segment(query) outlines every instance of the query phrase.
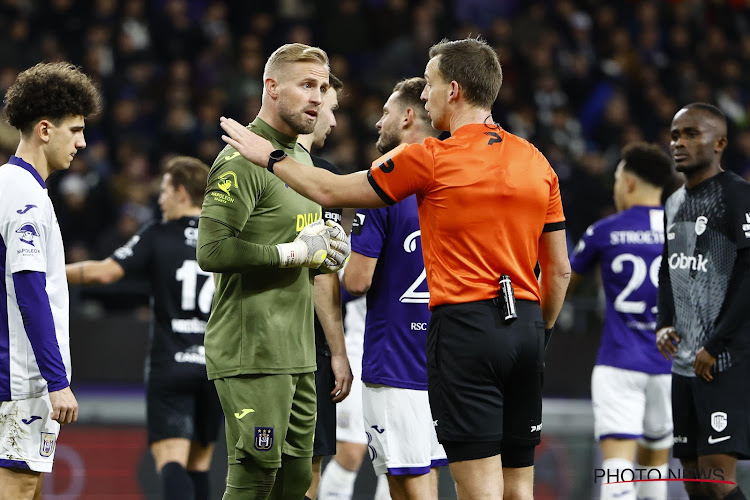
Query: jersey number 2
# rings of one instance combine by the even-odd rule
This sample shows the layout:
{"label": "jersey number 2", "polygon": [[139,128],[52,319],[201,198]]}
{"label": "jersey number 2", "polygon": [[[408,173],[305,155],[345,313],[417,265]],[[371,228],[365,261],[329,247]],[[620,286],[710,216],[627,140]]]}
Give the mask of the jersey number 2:
{"label": "jersey number 2", "polygon": [[[203,271],[195,260],[185,260],[180,268],[176,272],[176,280],[182,283],[181,302],[181,306],[184,311],[191,311],[196,309],[196,294],[197,296],[197,304],[200,311],[205,314],[210,312],[215,287],[212,273]],[[197,288],[199,275],[208,277],[204,282],[198,294]]]}
{"label": "jersey number 2", "polygon": [[[641,314],[645,312],[646,308],[646,301],[634,301],[628,300],[631,293],[640,288],[646,279],[647,274],[654,287],[658,288],[658,277],[661,260],[661,256],[654,259],[648,269],[646,262],[641,256],[625,253],[618,256],[613,260],[611,265],[612,271],[619,274],[624,270],[623,262],[629,262],[633,264],[633,271],[627,285],[617,297],[614,302],[614,307],[616,311],[624,313]],[[651,312],[656,313],[656,307],[654,306]]]}

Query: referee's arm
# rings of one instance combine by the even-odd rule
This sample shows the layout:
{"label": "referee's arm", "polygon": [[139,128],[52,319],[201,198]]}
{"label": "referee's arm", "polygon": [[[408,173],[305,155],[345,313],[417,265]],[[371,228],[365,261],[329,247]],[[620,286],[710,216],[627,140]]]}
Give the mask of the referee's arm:
{"label": "referee's arm", "polygon": [[546,330],[553,327],[560,311],[564,300],[571,275],[571,267],[568,259],[565,229],[543,232],[539,241],[539,263],[541,270],[540,284],[541,296],[541,307]]}

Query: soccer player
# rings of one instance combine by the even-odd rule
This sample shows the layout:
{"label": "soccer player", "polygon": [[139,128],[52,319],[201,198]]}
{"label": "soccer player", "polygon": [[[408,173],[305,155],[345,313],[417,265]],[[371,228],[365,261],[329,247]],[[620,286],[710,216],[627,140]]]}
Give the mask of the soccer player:
{"label": "soccer player", "polygon": [[[541,435],[541,386],[543,377],[545,329],[551,330],[562,306],[570,275],[558,178],[545,158],[534,146],[500,128],[489,113],[501,86],[502,73],[496,52],[482,40],[470,38],[456,41],[443,41],[432,47],[425,73],[427,84],[422,95],[434,129],[451,131],[452,137],[442,142],[428,137],[423,144],[403,145],[387,154],[368,171],[336,176],[281,157],[272,144],[233,121],[222,117],[223,139],[256,164],[270,166],[269,170],[297,191],[327,206],[383,207],[417,194],[424,259],[432,313],[427,338],[428,392],[433,419],[437,425],[437,435],[446,452],[460,498],[533,498],[533,455]],[[498,281],[506,274],[507,301]],[[539,261],[542,282],[537,281],[534,270]]]}
{"label": "soccer player", "polygon": [[[602,338],[591,381],[592,398],[595,421],[595,436],[602,447],[603,468],[613,472],[624,469],[632,470],[637,456],[637,468],[658,469],[666,479],[668,456],[672,441],[671,388],[671,362],[663,359],[654,347],[658,277],[664,240],[662,196],[663,187],[672,185],[675,176],[671,160],[658,146],[635,142],[622,150],[622,159],[615,170],[614,199],[618,213],[599,221],[588,228],[571,258],[572,275],[571,286],[597,265],[600,271],[606,298],[606,311]],[[602,485],[601,500],[633,500],[637,498],[666,499],[666,481]]]}
{"label": "soccer player", "polygon": [[[437,440],[427,394],[426,335],[430,316],[424,266],[420,242],[420,231],[416,196],[412,195],[400,203],[384,208],[360,211],[357,215],[358,224],[352,235],[352,255],[344,272],[343,285],[353,295],[367,294],[367,307],[362,374],[363,387],[362,400],[366,432],[376,475],[387,474],[391,496],[395,499],[438,498],[436,466],[447,465],[445,452]],[[377,148],[383,154],[402,144],[422,143],[426,137],[435,137],[439,134],[432,126],[420,98],[426,82],[423,78],[412,78],[398,83],[383,107],[383,113],[376,125],[379,132]]]}
{"label": "soccer player", "polygon": [[[302,498],[310,485],[316,410],[313,282],[318,271],[334,272],[342,267],[350,249],[345,231],[333,221],[322,222],[320,205],[306,199],[274,175],[248,163],[235,149],[228,147],[221,152],[211,168],[199,224],[197,257],[201,269],[217,273],[217,294],[206,330],[205,348],[208,377],[214,381],[226,419],[229,473],[224,499]],[[312,167],[309,153],[297,144],[297,136],[313,132],[329,83],[328,57],[321,49],[297,43],[282,46],[269,57],[264,70],[264,93],[259,116],[248,126],[270,140],[280,155],[288,155]]]}
{"label": "soccer player", "polygon": [[[721,168],[721,156],[727,144],[727,122],[722,112],[714,106],[704,103],[692,103],[679,110],[672,120],[670,149],[676,170],[685,176],[685,186],[670,196],[665,205],[665,224],[666,240],[659,278],[657,346],[665,357],[673,356],[672,375],[672,403],[674,430],[673,454],[692,478],[701,477],[721,469],[724,481],[737,483],[736,467],[737,459],[750,457],[750,314],[746,303],[750,293],[750,185],[737,175]],[[690,499],[745,499],[739,486],[723,483],[684,482]]]}
{"label": "soccer player", "polygon": [[[305,496],[311,500],[316,498],[321,475],[321,465],[322,457],[336,454],[336,404],[344,400],[350,393],[352,382],[352,374],[347,355],[341,312],[341,291],[338,273],[316,275],[314,288],[315,300],[315,339],[317,368],[315,375],[317,402],[317,415],[313,450],[312,473],[312,482]],[[336,125],[335,112],[338,108],[339,96],[343,89],[343,83],[335,75],[329,74],[330,85],[325,95],[314,130],[311,134],[299,136],[298,141],[308,152],[322,148],[328,135]],[[323,219],[342,224],[342,210],[322,207]],[[334,165],[320,157],[312,156],[313,165],[337,174],[341,173]]]}
{"label": "soccer player", "polygon": [[146,370],[148,439],[158,473],[161,477],[164,498],[169,500],[192,499],[208,500],[209,494],[209,473],[214,446],[221,425],[222,415],[214,384],[207,380],[204,351],[204,335],[214,293],[214,280],[210,273],[201,270],[196,261],[198,220],[208,175],[208,167],[199,160],[189,157],[175,157],[167,163],[158,200],[163,216],[163,222],[148,224],[124,246],[103,261],[88,261],[66,265],[66,273],[70,284],[108,284],[119,280],[126,275],[138,275],[150,281],[152,316],[149,353]]}
{"label": "soccer player", "polygon": [[45,181],[53,171],[68,169],[76,153],[87,146],[84,135],[85,118],[100,111],[100,95],[89,77],[67,62],[36,65],[20,73],[5,95],[5,111],[9,124],[20,132],[20,142],[14,155],[0,169],[0,258],[3,300],[0,310],[0,500],[41,499],[43,473],[51,471],[61,424],[77,421],[78,403],[70,388],[69,299],[64,267],[65,257],[60,229]]}

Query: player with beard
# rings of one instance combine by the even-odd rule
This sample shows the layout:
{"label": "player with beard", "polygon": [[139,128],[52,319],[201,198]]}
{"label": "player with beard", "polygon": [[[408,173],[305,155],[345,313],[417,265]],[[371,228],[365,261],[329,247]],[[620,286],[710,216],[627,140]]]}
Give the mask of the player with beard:
{"label": "player with beard", "polygon": [[725,172],[720,165],[721,156],[727,145],[727,124],[725,116],[718,108],[706,103],[692,103],[678,111],[672,120],[670,150],[677,170],[685,175],[685,185],[670,196],[665,205],[665,224],[666,238],[659,279],[657,333],[657,346],[665,358],[673,357],[672,398],[674,433],[673,455],[680,460],[688,478],[721,479],[726,482],[684,482],[690,500],[726,499],[735,500],[746,498],[737,484],[737,460],[750,458],[750,329],[747,299],[750,294],[750,185],[733,172]]}
{"label": "player with beard", "polygon": [[[367,310],[362,368],[362,402],[365,425],[374,469],[377,475],[387,474],[391,496],[395,499],[438,499],[437,466],[447,465],[445,452],[437,440],[427,393],[426,337],[430,314],[428,307],[429,295],[426,284],[416,194],[390,207],[359,211],[352,237],[352,256],[344,272],[343,285],[353,295],[367,295]],[[428,137],[437,137],[440,133],[433,128],[420,98],[426,83],[425,78],[412,78],[398,83],[383,107],[383,115],[376,125],[380,135],[376,147],[383,154],[402,144],[420,144]]]}
{"label": "player with beard", "polygon": [[[302,498],[310,485],[316,411],[314,309],[313,283],[318,271],[334,272],[341,268],[349,252],[348,239],[339,224],[321,219],[321,206],[304,198],[276,177],[250,163],[230,146],[221,151],[210,171],[199,224],[197,260],[203,270],[216,273],[216,295],[204,338],[208,377],[214,381],[226,419],[229,474],[224,499]],[[297,144],[297,135],[313,132],[329,82],[328,57],[321,49],[297,43],[282,46],[269,57],[264,70],[264,93],[259,116],[247,127],[273,143],[277,160],[288,155],[303,164],[312,165],[309,153]]]}

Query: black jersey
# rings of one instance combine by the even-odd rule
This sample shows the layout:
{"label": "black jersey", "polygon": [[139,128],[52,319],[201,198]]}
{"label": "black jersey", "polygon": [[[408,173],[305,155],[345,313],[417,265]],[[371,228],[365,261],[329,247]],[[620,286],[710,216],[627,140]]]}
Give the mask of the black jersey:
{"label": "black jersey", "polygon": [[[737,290],[737,286],[747,280],[750,274],[744,262],[738,259],[738,253],[750,247],[750,185],[733,172],[723,172],[688,190],[684,186],[669,197],[665,205],[665,247],[660,275],[659,304],[659,327],[672,325],[681,337],[677,353],[674,357],[673,372],[683,376],[695,376],[693,365],[697,351],[702,347],[718,356],[713,371],[720,372],[728,369],[747,348],[745,345],[748,327],[747,320],[732,322],[726,320],[739,314],[736,306],[729,310],[728,304]],[[740,311],[740,316],[750,319],[750,313]],[[708,344],[712,344],[716,347],[710,350]]]}
{"label": "black jersey", "polygon": [[147,225],[124,246],[115,251],[112,256],[123,268],[127,274],[137,274],[148,279],[151,286],[151,304],[152,314],[149,356],[146,366],[147,370],[156,371],[193,369],[205,372],[204,336],[214,294],[214,280],[211,274],[200,269],[196,260],[196,247],[198,235],[198,217],[183,217],[179,219]]}
{"label": "black jersey", "polygon": [[[330,356],[330,350],[323,330],[316,313],[314,319],[314,323],[316,343],[316,352],[321,355]],[[342,209],[331,209],[322,207],[322,216],[323,220],[331,220],[341,225],[342,215]],[[329,162],[319,157],[311,156],[314,166],[325,169],[337,175],[341,175],[339,169]]]}

